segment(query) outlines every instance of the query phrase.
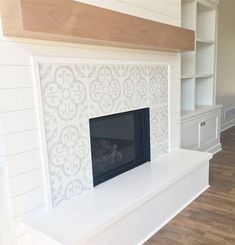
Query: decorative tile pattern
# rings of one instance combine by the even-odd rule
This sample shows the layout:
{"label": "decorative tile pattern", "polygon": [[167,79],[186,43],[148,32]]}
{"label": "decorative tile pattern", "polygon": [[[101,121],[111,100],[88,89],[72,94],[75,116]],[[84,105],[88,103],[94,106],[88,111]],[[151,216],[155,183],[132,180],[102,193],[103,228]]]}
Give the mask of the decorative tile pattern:
{"label": "decorative tile pattern", "polygon": [[89,89],[90,94],[90,98],[93,104],[97,104],[99,107],[100,111],[104,114],[106,114],[112,112],[115,104],[118,100],[120,96],[121,92],[121,85],[119,80],[115,77],[113,72],[111,68],[107,66],[102,66],[98,69],[96,77],[91,81]]}
{"label": "decorative tile pattern", "polygon": [[[75,74],[73,69],[71,67],[62,65],[57,67],[54,71],[54,74],[44,73],[43,76],[53,76],[52,79],[47,82],[43,88],[42,92],[45,97],[45,102],[49,107],[56,108],[58,116],[62,119],[65,120],[73,119],[76,115],[79,105],[83,104],[86,99],[86,89],[83,83],[75,78]],[[50,72],[52,69],[50,64]]]}
{"label": "decorative tile pattern", "polygon": [[89,129],[89,118],[112,114],[124,111],[150,107],[151,152],[151,160],[157,158],[168,152],[168,66],[163,65],[121,64],[99,64],[98,62],[93,64],[53,64],[39,63],[39,72],[43,114],[47,152],[51,190],[51,195],[53,207],[58,206],[62,201],[70,199],[93,187]]}
{"label": "decorative tile pattern", "polygon": [[134,66],[130,67],[127,67],[130,69],[127,69],[126,74],[127,72],[127,77],[124,81],[123,88],[123,92],[126,102],[128,105],[130,109],[137,108],[145,106],[146,103],[148,99],[147,95],[148,89],[148,77],[144,74],[141,66]]}
{"label": "decorative tile pattern", "polygon": [[154,106],[155,107],[160,106],[163,104],[167,104],[168,102],[168,70],[167,72],[168,67],[167,66],[159,67],[161,66],[152,67],[152,68],[150,72],[149,86],[149,90],[150,106]]}
{"label": "decorative tile pattern", "polygon": [[151,136],[150,134],[151,146],[151,158],[152,160],[158,158],[164,154],[168,152],[168,105],[161,105],[163,106],[155,107],[157,108],[151,107],[150,112],[150,130]]}

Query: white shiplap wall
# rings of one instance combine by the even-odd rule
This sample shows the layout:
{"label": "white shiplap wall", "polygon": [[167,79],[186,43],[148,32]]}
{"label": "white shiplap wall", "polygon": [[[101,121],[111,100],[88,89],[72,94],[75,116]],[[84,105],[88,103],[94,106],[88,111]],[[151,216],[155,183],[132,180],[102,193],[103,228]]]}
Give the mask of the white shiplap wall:
{"label": "white shiplap wall", "polygon": [[[114,48],[51,42],[31,40],[16,39],[3,37],[0,24],[0,161],[6,163],[4,170],[4,176],[0,177],[4,182],[7,187],[3,190],[5,193],[10,204],[9,216],[9,220],[1,220],[0,223],[7,222],[12,225],[11,238],[17,238],[10,244],[6,243],[7,236],[7,232],[2,236],[3,245],[9,245],[13,244],[24,245],[28,245],[28,238],[21,221],[34,212],[39,209],[45,208],[45,198],[42,165],[40,150],[39,119],[38,121],[35,100],[31,56],[51,56],[85,58],[120,59],[124,60],[151,61],[168,62],[171,66],[171,148],[178,148],[180,144],[180,54]],[[95,4],[95,2],[103,2],[103,7],[110,8],[142,17],[180,26],[180,0],[148,0],[144,1],[124,0],[107,0],[105,1],[89,1]]]}
{"label": "white shiplap wall", "polygon": [[143,18],[147,18],[155,21],[159,21],[163,23],[175,25],[180,26],[181,24],[181,0],[74,0],[76,1],[94,5],[105,8],[125,13],[131,15],[137,16]]}

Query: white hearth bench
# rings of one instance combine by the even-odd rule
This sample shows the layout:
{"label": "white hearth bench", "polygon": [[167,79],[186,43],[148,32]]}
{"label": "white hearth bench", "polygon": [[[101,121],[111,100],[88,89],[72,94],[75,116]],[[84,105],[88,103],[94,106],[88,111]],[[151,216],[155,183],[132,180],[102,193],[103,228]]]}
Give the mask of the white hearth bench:
{"label": "white hearth bench", "polygon": [[90,245],[133,245],[142,244],[176,215],[209,187],[209,161],[213,155],[207,153],[180,149],[173,151],[159,160],[144,164],[104,183],[96,187],[92,190],[56,208],[43,213],[38,213],[26,221],[25,224],[33,240],[32,244],[45,245],[81,245],[85,244]]}

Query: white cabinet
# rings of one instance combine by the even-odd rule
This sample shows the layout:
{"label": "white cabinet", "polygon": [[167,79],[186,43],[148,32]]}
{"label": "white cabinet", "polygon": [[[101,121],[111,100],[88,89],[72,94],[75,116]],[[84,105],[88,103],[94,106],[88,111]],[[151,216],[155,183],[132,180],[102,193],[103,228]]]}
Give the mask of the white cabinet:
{"label": "white cabinet", "polygon": [[220,120],[221,106],[217,105],[218,106],[209,107],[205,108],[199,107],[194,115],[188,116],[183,116],[181,132],[181,147],[183,148],[201,151],[206,151],[214,153],[221,150],[220,137]]}
{"label": "white cabinet", "polygon": [[220,144],[220,110],[204,115],[202,119],[201,134],[201,150],[206,151],[210,150],[219,144]]}
{"label": "white cabinet", "polygon": [[182,134],[181,143],[181,147],[183,148],[195,150],[200,150],[201,143],[200,141],[200,137],[201,131],[200,133],[201,127],[201,119],[200,117],[193,120],[187,120],[183,123],[182,124],[181,132]]}

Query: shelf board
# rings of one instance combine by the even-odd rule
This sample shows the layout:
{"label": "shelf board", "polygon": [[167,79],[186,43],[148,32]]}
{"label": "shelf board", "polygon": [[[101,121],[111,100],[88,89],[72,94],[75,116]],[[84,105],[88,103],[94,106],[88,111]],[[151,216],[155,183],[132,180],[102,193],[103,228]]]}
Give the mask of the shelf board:
{"label": "shelf board", "polygon": [[214,74],[200,74],[195,76],[197,77],[195,78],[210,78],[214,76]]}
{"label": "shelf board", "polygon": [[210,44],[215,44],[215,41],[202,38],[197,37],[196,40],[196,42],[207,44],[209,45]]}
{"label": "shelf board", "polygon": [[212,105],[197,105],[195,108],[195,110],[185,110],[181,111],[181,119],[184,120],[192,117],[197,116],[204,113],[209,112],[209,111],[218,109],[222,107],[222,105],[216,104]]}
{"label": "shelf board", "polygon": [[181,76],[181,79],[190,79],[194,78],[194,75],[185,75]]}
{"label": "shelf board", "polygon": [[190,74],[192,75],[183,75],[182,74],[181,79],[190,79],[194,78],[198,79],[203,78],[210,78],[214,76],[214,74],[199,74],[195,76],[196,75]]}
{"label": "shelf board", "polygon": [[83,3],[72,0],[46,0],[42,1],[36,0],[2,0],[1,5],[1,16],[4,35],[14,37],[28,38],[75,43],[79,43],[127,48],[131,48],[172,52],[177,52],[194,50],[195,46],[195,35],[194,31],[179,27],[158,22],[138,17]]}

